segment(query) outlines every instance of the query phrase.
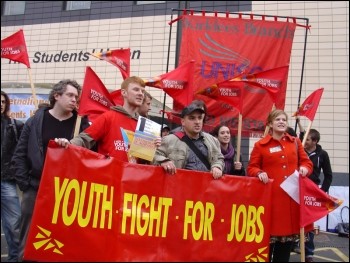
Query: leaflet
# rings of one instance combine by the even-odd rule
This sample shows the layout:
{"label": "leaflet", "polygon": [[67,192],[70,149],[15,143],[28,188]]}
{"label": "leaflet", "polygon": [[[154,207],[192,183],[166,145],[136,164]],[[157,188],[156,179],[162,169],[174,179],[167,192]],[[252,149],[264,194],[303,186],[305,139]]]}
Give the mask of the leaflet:
{"label": "leaflet", "polygon": [[155,155],[156,147],[154,142],[157,137],[160,137],[161,125],[151,120],[141,116],[139,117],[137,125],[131,145],[129,151],[130,156],[136,157],[150,161],[152,161]]}

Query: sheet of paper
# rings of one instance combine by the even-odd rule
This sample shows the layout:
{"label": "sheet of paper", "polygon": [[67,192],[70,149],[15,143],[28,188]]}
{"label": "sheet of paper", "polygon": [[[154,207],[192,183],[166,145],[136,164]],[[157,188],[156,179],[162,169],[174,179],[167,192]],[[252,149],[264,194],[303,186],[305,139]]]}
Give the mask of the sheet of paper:
{"label": "sheet of paper", "polygon": [[289,176],[281,183],[280,187],[293,199],[299,204],[300,204],[299,185],[299,172],[295,170],[295,172]]}
{"label": "sheet of paper", "polygon": [[161,125],[149,119],[140,116],[138,120],[137,126],[134,135],[129,151],[129,155],[150,161],[152,161],[155,155],[156,147],[154,141],[157,137],[160,137]]}
{"label": "sheet of paper", "polygon": [[149,134],[151,134],[157,137],[161,136],[160,135],[161,129],[161,125],[147,118],[140,116],[139,117],[137,125],[136,130],[142,132]]}

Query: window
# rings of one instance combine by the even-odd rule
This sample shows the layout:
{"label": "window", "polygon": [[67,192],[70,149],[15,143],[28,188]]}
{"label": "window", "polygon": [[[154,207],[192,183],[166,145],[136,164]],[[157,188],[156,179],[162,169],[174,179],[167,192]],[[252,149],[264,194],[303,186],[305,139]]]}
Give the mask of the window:
{"label": "window", "polygon": [[136,1],[136,5],[140,5],[151,4],[164,3],[167,1]]}
{"label": "window", "polygon": [[25,12],[25,2],[27,1],[5,1],[4,4],[3,13],[4,11],[3,15],[23,15]]}
{"label": "window", "polygon": [[66,1],[66,10],[73,10],[90,9],[91,7],[91,1]]}

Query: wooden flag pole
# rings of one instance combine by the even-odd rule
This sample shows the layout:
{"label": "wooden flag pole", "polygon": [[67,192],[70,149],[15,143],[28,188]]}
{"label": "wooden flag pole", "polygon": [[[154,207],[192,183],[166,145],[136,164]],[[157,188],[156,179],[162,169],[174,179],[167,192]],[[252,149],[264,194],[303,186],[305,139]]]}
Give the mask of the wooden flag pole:
{"label": "wooden flag pole", "polygon": [[[304,227],[301,227],[300,230],[300,248],[301,262],[305,262],[305,238]],[[299,201],[302,202],[302,200]]]}
{"label": "wooden flag pole", "polygon": [[82,116],[78,115],[76,120],[74,132],[74,137],[78,135],[79,133],[81,122]]}
{"label": "wooden flag pole", "polygon": [[[266,125],[263,137],[265,137],[268,133],[270,128],[269,125]],[[275,104],[274,103],[271,110],[272,112],[275,108]]]}
{"label": "wooden flag pole", "polygon": [[[300,253],[301,258],[301,262],[305,262],[305,236],[304,227],[301,227],[300,230],[300,247],[301,255]],[[305,132],[302,144],[303,148],[305,145],[306,139],[309,133],[310,129],[312,125],[312,121],[311,121],[308,126],[308,127]],[[304,200],[300,200],[301,203]]]}
{"label": "wooden flag pole", "polygon": [[305,132],[304,137],[302,143],[303,147],[304,147],[307,137],[311,128],[313,122],[311,121],[308,126]]}
{"label": "wooden flag pole", "polygon": [[30,82],[32,93],[33,96],[35,109],[34,108],[35,112],[38,108],[38,102],[35,89],[34,84],[32,80],[32,78],[31,69],[29,68],[27,68]]}

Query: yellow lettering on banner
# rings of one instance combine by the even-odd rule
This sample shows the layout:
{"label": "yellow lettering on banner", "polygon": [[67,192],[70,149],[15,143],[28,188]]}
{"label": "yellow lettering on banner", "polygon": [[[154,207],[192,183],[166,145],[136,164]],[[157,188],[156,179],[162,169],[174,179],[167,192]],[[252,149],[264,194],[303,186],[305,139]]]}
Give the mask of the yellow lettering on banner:
{"label": "yellow lettering on banner", "polygon": [[[87,188],[88,182],[84,181],[81,187],[77,179],[70,180],[66,178],[60,186],[60,177],[54,177],[55,193],[55,203],[52,218],[52,223],[56,225],[60,214],[64,224],[68,226],[72,224],[76,221],[80,227],[86,227],[91,221],[91,215],[93,218],[92,227],[104,229],[106,219],[108,222],[108,229],[112,229],[113,194],[114,187],[110,187],[110,191],[107,185],[92,183],[90,185],[90,190],[88,199],[86,199]],[[94,212],[91,214],[93,205],[95,207]],[[82,212],[86,210],[85,219]],[[85,201],[87,201],[87,207],[85,210]],[[110,192],[108,201],[108,192]],[[98,221],[100,222],[98,226]]]}
{"label": "yellow lettering on banner", "polygon": [[[188,230],[190,223],[191,225],[192,235],[195,241],[201,239],[206,240],[213,240],[212,233],[212,229],[211,225],[214,219],[215,212],[215,208],[213,204],[208,202],[205,203],[205,208],[201,201],[196,202],[194,206],[192,201],[186,201],[185,209],[184,224],[184,228],[183,239],[188,239]],[[194,209],[191,215],[190,213],[190,209]]]}
{"label": "yellow lettering on banner", "polygon": [[[122,221],[122,227],[121,231],[124,235],[128,231],[132,235],[136,233],[141,236],[145,235],[147,233],[148,236],[154,236],[158,237],[161,231],[161,237],[166,237],[169,208],[172,204],[172,198],[158,197],[152,196],[151,198],[146,195],[142,195],[139,199],[137,194],[125,193],[124,194],[123,214]],[[155,223],[155,229],[153,228]],[[127,226],[130,228],[127,230]]]}
{"label": "yellow lettering on banner", "polygon": [[244,239],[245,242],[254,242],[259,243],[262,241],[264,234],[264,230],[263,225],[261,219],[261,215],[264,214],[264,207],[260,206],[257,209],[255,206],[249,205],[247,210],[246,205],[241,205],[237,208],[236,204],[232,204],[231,227],[230,232],[227,236],[227,241],[231,241],[235,238],[239,243]]}

